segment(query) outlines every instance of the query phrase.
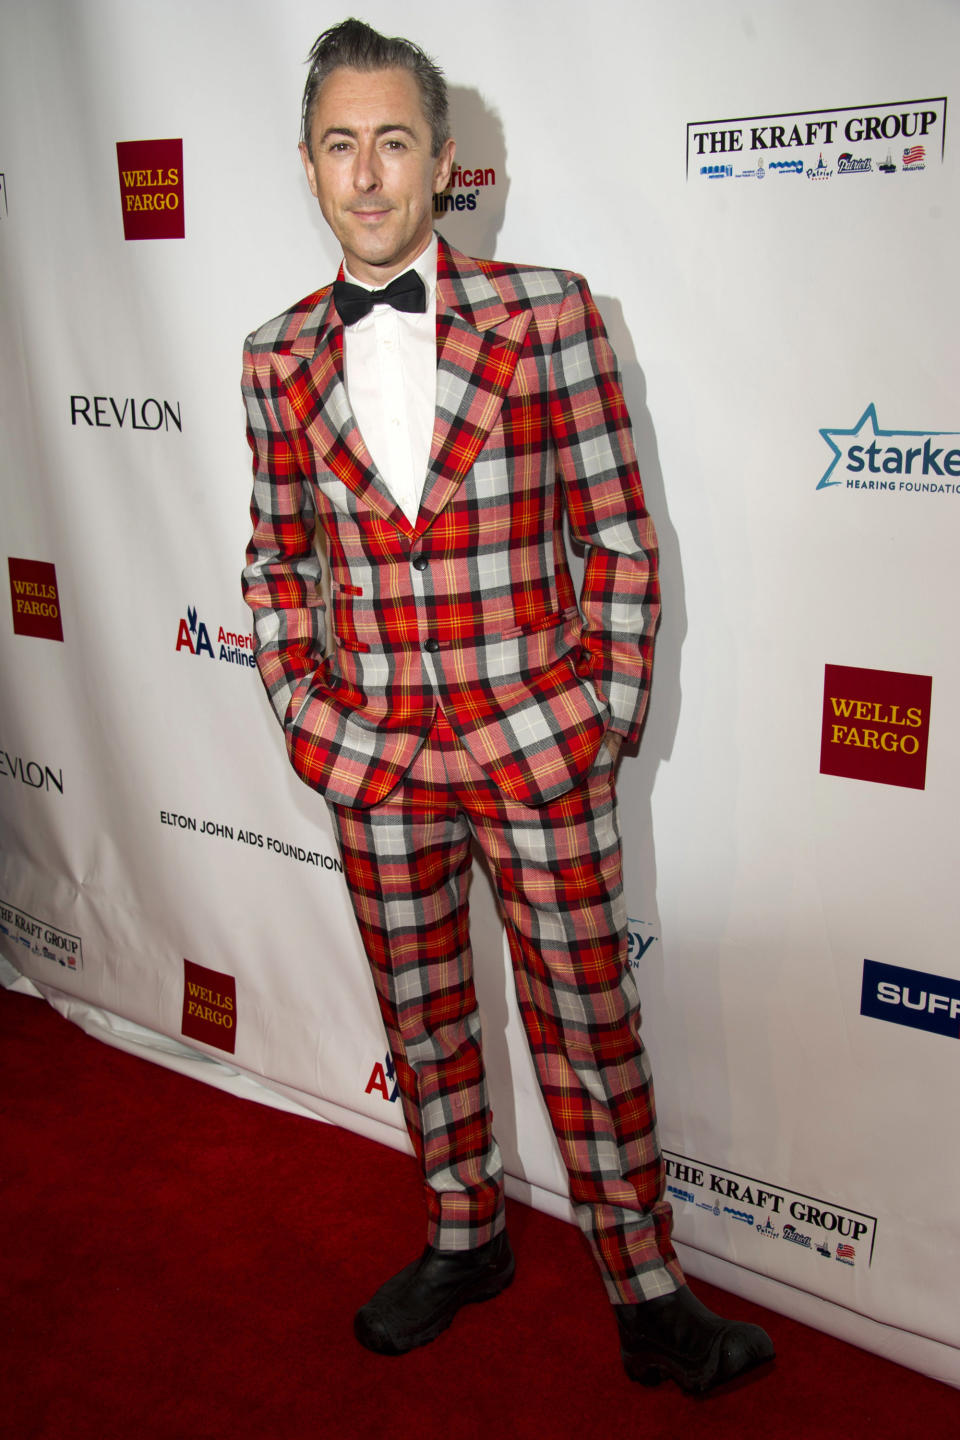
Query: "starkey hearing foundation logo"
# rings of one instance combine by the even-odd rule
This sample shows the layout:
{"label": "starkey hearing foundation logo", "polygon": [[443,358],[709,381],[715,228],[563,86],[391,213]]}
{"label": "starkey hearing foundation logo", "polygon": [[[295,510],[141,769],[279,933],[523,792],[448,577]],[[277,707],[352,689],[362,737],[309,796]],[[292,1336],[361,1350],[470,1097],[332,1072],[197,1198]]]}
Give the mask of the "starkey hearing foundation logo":
{"label": "starkey hearing foundation logo", "polygon": [[651,925],[646,921],[629,917],[627,924],[627,966],[636,969],[640,969],[646,952],[659,937],[653,933]]}
{"label": "starkey hearing foundation logo", "polygon": [[184,958],[184,994],[181,1033],[186,1036],[231,1053],[235,1053],[237,1014],[236,980],[234,976],[203,967]]}
{"label": "starkey hearing foundation logo", "polygon": [[14,634],[63,642],[62,618],[54,563],[9,557],[8,562]]}
{"label": "starkey hearing foundation logo", "polygon": [[820,773],[924,790],[933,677],[827,664],[825,670],[821,739]]}
{"label": "starkey hearing foundation logo", "polygon": [[949,441],[960,441],[959,433],[908,429],[884,429],[880,427],[875,404],[870,403],[852,427],[822,427],[819,433],[832,452],[830,464],[818,482],[817,490],[840,486],[852,491],[903,496],[960,496],[960,446]]}
{"label": "starkey hearing foundation logo", "polygon": [[125,240],[185,238],[182,138],[116,142],[116,147]]}

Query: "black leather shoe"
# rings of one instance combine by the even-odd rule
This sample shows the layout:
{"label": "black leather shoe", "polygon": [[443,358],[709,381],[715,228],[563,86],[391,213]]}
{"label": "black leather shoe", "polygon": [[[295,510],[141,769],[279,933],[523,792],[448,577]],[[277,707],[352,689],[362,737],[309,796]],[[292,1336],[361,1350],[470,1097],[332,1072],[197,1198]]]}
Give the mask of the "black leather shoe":
{"label": "black leather shoe", "polygon": [[671,1295],[632,1305],[615,1305],[623,1363],[630,1379],[646,1385],[658,1385],[663,1378],[673,1379],[685,1392],[697,1394],[729,1381],[774,1358],[774,1346],[768,1335],[759,1326],[726,1320],[710,1312],[685,1286]]}
{"label": "black leather shoe", "polygon": [[356,1337],[364,1347],[381,1354],[398,1355],[430,1342],[449,1326],[461,1306],[494,1298],[512,1282],[515,1262],[505,1232],[501,1233],[480,1248],[456,1252],[440,1251],[428,1245],[419,1258],[385,1283],[357,1313],[353,1324]]}

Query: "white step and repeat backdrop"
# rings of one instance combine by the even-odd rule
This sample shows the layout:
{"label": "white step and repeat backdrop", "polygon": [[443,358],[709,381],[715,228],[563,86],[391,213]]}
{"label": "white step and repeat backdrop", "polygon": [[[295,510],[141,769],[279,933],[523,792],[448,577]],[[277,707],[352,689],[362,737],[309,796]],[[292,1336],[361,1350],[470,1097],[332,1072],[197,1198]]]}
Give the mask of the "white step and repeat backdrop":
{"label": "white step and repeat backdrop", "polygon": [[[960,58],[960,7],[942,0],[795,0],[722,6],[710,0],[614,0],[396,6],[368,0],[365,19],[410,34],[444,62],[453,90],[460,163],[437,225],[460,249],[586,272],[621,360],[651,507],[662,537],[666,597],[651,712],[641,753],[621,767],[632,947],[656,1075],[678,1237],[688,1269],[960,1385],[960,1151],[955,1114],[960,1006],[955,838],[960,786],[956,536],[960,530],[960,400],[957,389],[957,151],[948,91]],[[0,24],[0,398],[6,615],[0,617],[0,941],[5,959],[62,1009],[114,1038],[209,1078],[254,1077],[266,1095],[403,1147],[391,1070],[322,801],[295,779],[251,661],[249,617],[239,595],[250,479],[238,385],[243,335],[333,275],[337,255],[303,179],[296,147],[302,61],[316,33],[342,13],[314,2],[6,0]],[[515,1193],[564,1214],[564,1185],[519,1033],[489,889],[477,882],[474,928],[495,1109]]]}

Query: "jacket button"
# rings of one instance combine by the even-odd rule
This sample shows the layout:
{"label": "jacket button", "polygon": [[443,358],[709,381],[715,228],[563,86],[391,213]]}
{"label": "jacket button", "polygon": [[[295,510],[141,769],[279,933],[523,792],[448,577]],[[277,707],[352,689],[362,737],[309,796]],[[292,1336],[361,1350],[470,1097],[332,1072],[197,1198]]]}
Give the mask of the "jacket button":
{"label": "jacket button", "polygon": [[425,571],[428,567],[429,561],[425,556],[421,555],[412,560],[412,567],[419,572]]}
{"label": "jacket button", "polygon": [[440,648],[440,642],[436,639],[431,637],[424,641],[423,646],[424,651],[432,654],[438,652]]}

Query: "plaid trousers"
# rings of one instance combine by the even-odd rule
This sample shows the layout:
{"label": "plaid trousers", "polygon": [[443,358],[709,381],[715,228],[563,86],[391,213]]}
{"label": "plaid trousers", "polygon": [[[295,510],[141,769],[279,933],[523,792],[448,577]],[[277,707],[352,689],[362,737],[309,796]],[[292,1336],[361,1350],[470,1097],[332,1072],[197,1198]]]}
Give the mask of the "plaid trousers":
{"label": "plaid trousers", "polygon": [[568,1174],[572,1204],[613,1302],[629,1303],[670,1293],[685,1282],[670,1240],[671,1210],[666,1202],[649,1064],[638,1035],[640,1005],[626,960],[626,919],[612,762],[604,745],[593,768],[579,786],[542,806],[527,807],[509,800],[474,762],[439,707],[425,743],[397,788],[380,804],[363,809],[331,804],[347,880],[395,1063],[405,1118],[424,1180],[430,1243],[444,1250],[465,1250],[488,1242],[504,1225],[502,1165],[491,1127],[469,937],[467,894],[473,837],[488,860],[506,926],[520,1012],[540,1085]]}

